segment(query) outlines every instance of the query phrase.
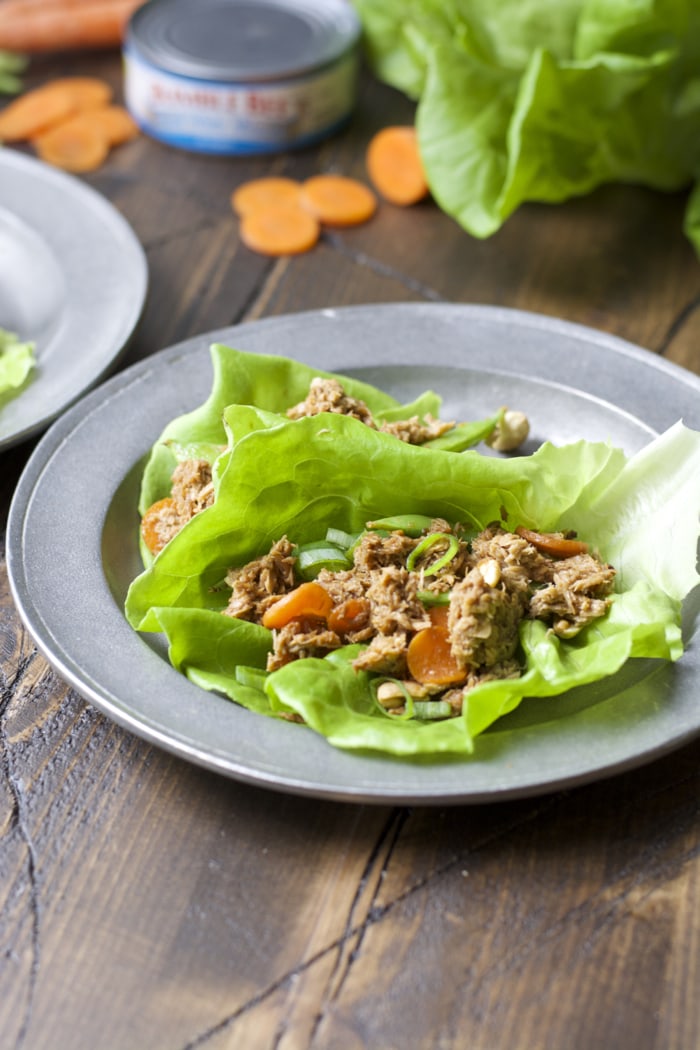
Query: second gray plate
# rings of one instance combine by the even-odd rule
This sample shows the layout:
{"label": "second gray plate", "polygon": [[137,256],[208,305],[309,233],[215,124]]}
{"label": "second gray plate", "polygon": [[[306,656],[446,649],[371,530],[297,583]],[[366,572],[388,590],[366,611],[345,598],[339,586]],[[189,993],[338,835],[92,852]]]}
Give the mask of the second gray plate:
{"label": "second gray plate", "polygon": [[8,148],[0,151],[0,326],[36,344],[36,369],[23,389],[11,397],[0,399],[0,451],[34,435],[108,373],[127,343],[139,319],[146,294],[148,274],[145,254],[130,226],[112,204],[81,180]]}

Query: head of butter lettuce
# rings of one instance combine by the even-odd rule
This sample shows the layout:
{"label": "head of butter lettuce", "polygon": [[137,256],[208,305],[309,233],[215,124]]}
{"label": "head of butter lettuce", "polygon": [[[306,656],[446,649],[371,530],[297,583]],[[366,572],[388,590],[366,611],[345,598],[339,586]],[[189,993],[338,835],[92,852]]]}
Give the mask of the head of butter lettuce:
{"label": "head of butter lettuce", "polygon": [[669,192],[694,185],[686,212],[685,229],[700,254],[700,0],[353,0],[363,25],[369,59],[379,77],[418,101],[416,123],[421,153],[431,191],[439,205],[473,235],[487,238],[524,201],[558,202],[613,181],[642,184]]}
{"label": "head of butter lettuce", "polygon": [[[560,447],[546,444],[531,456],[497,460],[474,451],[455,453],[410,446],[346,417],[326,414],[293,421],[250,405],[230,405],[222,416],[232,444],[216,461],[216,502],[189,522],[132,584],[126,599],[126,617],[137,630],[165,632],[173,665],[201,688],[218,691],[264,716],[295,712],[337,748],[369,750],[405,757],[471,753],[475,736],[530,696],[555,697],[568,689],[615,673],[629,658],[646,657],[675,660],[683,653],[680,618],[682,598],[699,582],[696,567],[700,497],[700,434],[679,423],[631,458],[605,443],[580,442]],[[521,636],[525,669],[521,679],[484,683],[472,691],[460,717],[432,724],[388,717],[373,700],[367,675],[351,669],[356,647],[344,648],[325,658],[298,660],[268,675],[247,669],[264,669],[271,638],[267,629],[220,614],[228,599],[225,571],[265,552],[283,534],[300,543],[323,537],[329,524],[353,533],[371,519],[406,513],[437,515],[482,526],[496,519],[546,530],[572,527],[618,569],[617,588],[609,614],[569,641],[558,640],[538,621],[525,622]]]}

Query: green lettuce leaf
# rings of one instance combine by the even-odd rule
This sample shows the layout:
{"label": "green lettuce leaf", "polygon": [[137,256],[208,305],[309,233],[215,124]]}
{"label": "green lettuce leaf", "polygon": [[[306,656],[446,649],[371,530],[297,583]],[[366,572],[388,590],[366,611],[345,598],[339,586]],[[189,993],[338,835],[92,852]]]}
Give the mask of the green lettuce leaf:
{"label": "green lettuce leaf", "polygon": [[[473,235],[486,238],[524,201],[559,202],[610,181],[638,183],[669,192],[693,185],[700,174],[700,0],[509,0],[495,4],[487,0],[353,0],[363,23],[370,61],[379,77],[418,100],[416,120],[420,149],[431,191],[439,205]],[[699,254],[700,240],[693,197],[684,225]]]}
{"label": "green lettuce leaf", "polygon": [[27,380],[35,364],[34,343],[20,340],[16,334],[0,329],[0,400],[4,397],[18,392]]}
{"label": "green lettuce leaf", "polygon": [[[210,349],[213,369],[212,391],[205,402],[196,409],[175,419],[165,428],[152,450],[144,470],[138,510],[142,514],[157,500],[169,494],[172,473],[179,459],[194,455],[214,461],[227,442],[240,439],[247,427],[276,426],[289,408],[305,399],[312,379],[317,376],[339,379],[348,394],[365,402],[378,423],[431,415],[439,418],[441,399],[434,391],[426,391],[412,402],[403,404],[379,389],[353,377],[327,372],[281,356],[250,353],[215,343]],[[462,424],[430,443],[445,450],[461,451],[488,437],[499,419],[496,413],[483,420]],[[233,404],[251,405],[262,411],[257,417],[243,416],[227,430],[224,421],[224,409]],[[220,466],[215,464],[214,481],[218,485]]]}
{"label": "green lettuce leaf", "polygon": [[[700,505],[700,435],[678,424],[630,460],[608,444],[581,442],[561,447],[546,444],[530,457],[507,459],[441,452],[395,442],[347,417],[324,415],[291,422],[249,406],[231,406],[224,413],[227,430],[240,435],[223,458],[216,501],[187,525],[132,584],[126,600],[126,617],[137,630],[165,632],[174,665],[201,687],[217,690],[265,715],[294,712],[337,747],[377,750],[403,756],[470,752],[474,737],[529,696],[548,697],[614,673],[632,656],[675,660],[681,655],[680,608],[682,597],[697,584],[696,556]],[[573,526],[607,559],[621,567],[610,613],[570,641],[559,640],[537,621],[524,623],[521,638],[526,670],[520,679],[485,683],[472,691],[461,717],[433,723],[389,717],[374,701],[367,675],[352,671],[353,646],[322,659],[298,660],[266,676],[240,676],[241,667],[263,668],[272,639],[266,629],[220,615],[230,593],[223,583],[227,570],[263,553],[284,534],[299,544],[321,537],[329,525],[354,533],[367,521],[395,514],[429,514],[483,526],[496,519],[546,530]]]}

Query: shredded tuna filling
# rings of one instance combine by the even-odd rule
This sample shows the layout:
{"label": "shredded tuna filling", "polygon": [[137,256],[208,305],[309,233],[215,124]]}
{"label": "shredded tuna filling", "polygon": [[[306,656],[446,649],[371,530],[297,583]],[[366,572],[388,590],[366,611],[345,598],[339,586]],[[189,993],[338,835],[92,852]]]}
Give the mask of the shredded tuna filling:
{"label": "shredded tuna filling", "polygon": [[[409,444],[420,445],[441,435],[455,426],[455,422],[443,422],[427,414],[423,420],[416,417],[377,425],[367,405],[361,400],[349,396],[337,380],[317,377],[311,381],[307,398],[287,411],[287,417],[293,420],[326,412],[351,416],[373,429],[388,433]],[[151,510],[150,523],[155,539],[152,553],[158,553],[196,514],[210,506],[214,500],[211,466],[206,460],[188,459],[179,463],[172,476],[170,499],[158,501]]]}
{"label": "shredded tuna filling", "polygon": [[214,500],[214,491],[211,466],[207,461],[199,459],[187,459],[177,464],[171,479],[171,497],[160,501],[149,512],[151,525],[156,540],[153,553],[159,552],[196,514],[210,506]]}
{"label": "shredded tuna filling", "polygon": [[441,435],[455,426],[455,422],[444,422],[434,418],[429,414],[422,420],[415,416],[405,420],[383,423],[380,427],[376,424],[368,407],[362,400],[354,398],[347,394],[336,379],[317,377],[311,381],[309,392],[305,400],[286,411],[289,419],[297,419],[326,412],[351,416],[370,427],[392,435],[409,444],[420,445]]}
{"label": "shredded tuna filling", "polygon": [[[521,675],[519,632],[523,619],[541,619],[558,637],[570,638],[608,610],[616,570],[591,553],[578,553],[569,557],[554,557],[497,523],[469,538],[465,529],[436,518],[421,537],[412,537],[399,530],[388,533],[365,531],[353,549],[352,567],[338,572],[323,567],[314,580],[331,598],[332,611],[326,618],[307,616],[292,619],[273,631],[273,648],[267,664],[270,671],[303,657],[321,657],[344,645],[364,643],[352,666],[387,679],[377,690],[377,698],[390,715],[404,712],[406,696],[446,701],[452,716],[461,714],[464,696],[476,685],[495,678],[509,678]],[[294,545],[284,536],[267,554],[226,575],[232,596],[223,614],[259,623],[274,604],[300,586]],[[448,684],[437,684],[429,673],[419,679],[411,667],[412,642],[424,632],[447,632],[451,678]],[[452,538],[453,557],[437,571],[432,571]],[[411,560],[412,552],[432,533],[436,534],[421,551]]]}

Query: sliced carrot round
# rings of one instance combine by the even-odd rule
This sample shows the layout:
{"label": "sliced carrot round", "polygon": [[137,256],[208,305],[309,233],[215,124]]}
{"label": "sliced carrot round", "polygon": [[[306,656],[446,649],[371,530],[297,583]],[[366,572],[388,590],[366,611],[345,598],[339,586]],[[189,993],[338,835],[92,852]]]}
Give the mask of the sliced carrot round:
{"label": "sliced carrot round", "polygon": [[165,544],[158,527],[162,513],[167,508],[175,509],[175,500],[169,496],[157,501],[148,508],[141,521],[140,529],[142,538],[149,551],[153,554],[157,554]]}
{"label": "sliced carrot round", "polygon": [[231,195],[231,205],[235,213],[241,216],[260,210],[264,210],[286,204],[299,205],[301,197],[301,187],[300,183],[290,178],[278,176],[271,176],[251,180],[237,187]]}
{"label": "sliced carrot round", "polygon": [[74,112],[74,105],[69,96],[64,94],[50,93],[45,96],[38,90],[29,92],[9,103],[0,115],[0,141],[9,142],[17,142],[29,139]]}
{"label": "sliced carrot round", "polygon": [[50,81],[38,90],[57,94],[64,93],[71,99],[76,110],[82,110],[105,105],[111,101],[113,94],[112,88],[108,82],[100,78],[85,76],[67,76]]}
{"label": "sliced carrot round", "polygon": [[302,186],[302,200],[304,207],[316,216],[321,223],[333,226],[348,226],[360,224],[370,219],[376,210],[377,204],[376,196],[366,185],[349,177],[333,174],[321,174],[307,179]]}
{"label": "sliced carrot round", "polygon": [[320,225],[316,218],[300,206],[288,204],[257,210],[243,216],[241,220],[240,233],[243,243],[252,250],[269,256],[278,256],[298,254],[310,250],[317,242],[320,235]]}
{"label": "sliced carrot round", "polygon": [[432,625],[438,627],[447,628],[449,613],[449,604],[431,606],[428,611],[428,614]]}
{"label": "sliced carrot round", "polygon": [[415,127],[409,126],[391,126],[383,129],[373,136],[367,148],[365,159],[368,175],[376,190],[389,202],[402,206],[412,205],[428,196],[429,189],[420,155]]}
{"label": "sliced carrot round", "polygon": [[86,110],[71,118],[91,127],[98,131],[106,140],[110,146],[116,146],[135,138],[139,133],[139,127],[125,107],[118,105],[104,105]]}
{"label": "sliced carrot round", "polygon": [[321,584],[311,581],[302,584],[282,597],[266,610],[263,616],[262,625],[270,629],[280,628],[295,620],[311,617],[325,620],[332,608],[332,600],[330,595]]}
{"label": "sliced carrot round", "polygon": [[407,651],[407,667],[413,679],[423,684],[440,685],[456,684],[463,681],[466,676],[465,668],[456,660],[451,650],[448,630],[442,626],[431,626],[420,631],[411,639]]}
{"label": "sliced carrot round", "polygon": [[70,119],[59,123],[34,139],[33,141],[39,157],[46,162],[67,171],[74,173],[82,173],[95,170],[103,163],[109,152],[109,143],[101,132],[77,119]]}
{"label": "sliced carrot round", "polygon": [[0,141],[11,142],[29,140],[80,110],[106,105],[112,97],[112,89],[108,83],[98,78],[86,77],[66,77],[50,81],[12,101],[0,114]]}

